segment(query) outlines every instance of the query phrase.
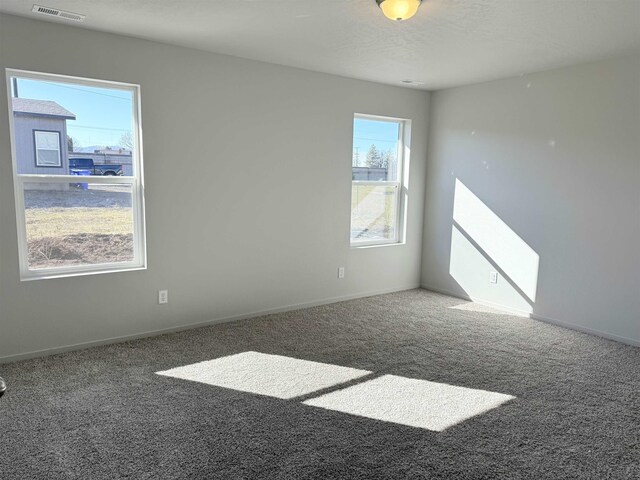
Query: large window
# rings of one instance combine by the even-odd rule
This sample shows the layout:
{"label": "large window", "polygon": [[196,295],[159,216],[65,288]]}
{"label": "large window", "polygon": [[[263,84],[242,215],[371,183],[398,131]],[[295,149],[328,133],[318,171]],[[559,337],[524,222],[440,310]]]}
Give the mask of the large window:
{"label": "large window", "polygon": [[406,159],[405,151],[408,145],[408,121],[383,117],[356,115],[354,119],[352,170],[351,233],[351,245],[358,246],[398,243],[403,241],[405,177]]}
{"label": "large window", "polygon": [[28,280],[146,268],[139,90],[136,85],[7,69],[7,75],[20,271],[22,280]]}

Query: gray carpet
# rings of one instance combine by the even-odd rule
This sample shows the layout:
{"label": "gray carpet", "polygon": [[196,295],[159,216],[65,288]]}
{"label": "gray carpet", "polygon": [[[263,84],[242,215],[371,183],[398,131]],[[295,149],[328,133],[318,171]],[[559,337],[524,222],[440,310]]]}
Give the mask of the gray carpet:
{"label": "gray carpet", "polygon": [[[425,479],[640,479],[640,349],[526,319],[456,307],[465,302],[419,289],[263,317],[0,366],[10,390],[0,401],[0,479],[13,479]],[[462,412],[462,417],[431,430],[431,415],[442,390],[465,402],[465,392],[495,392],[499,401],[480,412]],[[371,405],[403,391],[397,410],[387,403],[382,414]],[[287,382],[266,382],[264,378],[287,378],[300,375]],[[419,427],[402,424],[406,416]]]}

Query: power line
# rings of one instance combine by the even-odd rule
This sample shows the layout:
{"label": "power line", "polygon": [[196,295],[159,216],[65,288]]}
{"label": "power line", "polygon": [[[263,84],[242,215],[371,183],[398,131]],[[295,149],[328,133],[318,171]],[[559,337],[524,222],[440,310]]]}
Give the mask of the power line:
{"label": "power line", "polygon": [[98,130],[116,131],[127,132],[131,130],[129,129],[121,129],[113,128],[101,127],[97,127],[78,125],[69,125],[69,128],[80,128]]}
{"label": "power line", "polygon": [[81,88],[68,86],[66,85],[61,85],[57,83],[49,82],[41,80],[37,80],[39,82],[55,86],[61,88],[65,88],[73,90],[81,91],[81,92],[104,96],[114,98],[125,101],[130,101],[130,99],[124,98],[119,96],[98,92],[93,91]]}
{"label": "power line", "polygon": [[354,137],[354,139],[359,140],[367,140],[376,142],[389,143],[397,143],[397,140],[389,140],[379,139],[364,137]]}

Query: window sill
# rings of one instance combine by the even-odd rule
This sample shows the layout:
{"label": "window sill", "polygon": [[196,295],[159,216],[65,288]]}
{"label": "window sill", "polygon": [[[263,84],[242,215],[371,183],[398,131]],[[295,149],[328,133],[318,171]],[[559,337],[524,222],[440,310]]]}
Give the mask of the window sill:
{"label": "window sill", "polygon": [[112,267],[102,269],[82,270],[78,270],[72,271],[68,270],[64,271],[36,272],[23,273],[20,280],[23,282],[27,281],[44,280],[59,278],[76,277],[112,273],[118,273],[132,271],[138,271],[147,269],[146,265],[136,265],[132,266]]}
{"label": "window sill", "polygon": [[358,245],[360,244],[351,244],[349,248],[359,250],[376,248],[393,247],[402,246],[406,245],[406,242],[389,242],[387,243],[364,244]]}

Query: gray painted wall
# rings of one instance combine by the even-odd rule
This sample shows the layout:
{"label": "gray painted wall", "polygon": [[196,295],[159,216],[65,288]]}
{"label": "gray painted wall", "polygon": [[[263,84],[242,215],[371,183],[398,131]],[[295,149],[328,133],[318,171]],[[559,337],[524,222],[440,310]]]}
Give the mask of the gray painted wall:
{"label": "gray painted wall", "polygon": [[[19,282],[8,121],[7,114],[0,114],[0,358],[64,346],[136,334],[272,309],[419,286],[426,160],[427,93],[369,83],[10,16],[0,15],[0,66],[141,84],[149,270],[29,282]],[[410,168],[410,196],[406,245],[351,250],[349,243],[353,113],[412,118],[413,141]],[[157,289],[169,288],[169,305],[157,306]],[[182,158],[189,164],[192,175],[186,176],[176,160]],[[1,89],[0,112],[7,112],[6,89]],[[346,266],[346,279],[337,280],[337,266]]]}
{"label": "gray painted wall", "polygon": [[[432,96],[431,105],[422,283],[426,287],[505,306],[541,318],[640,344],[640,55],[610,60],[438,92]],[[497,284],[489,284],[489,272],[495,270],[501,274]]]}

